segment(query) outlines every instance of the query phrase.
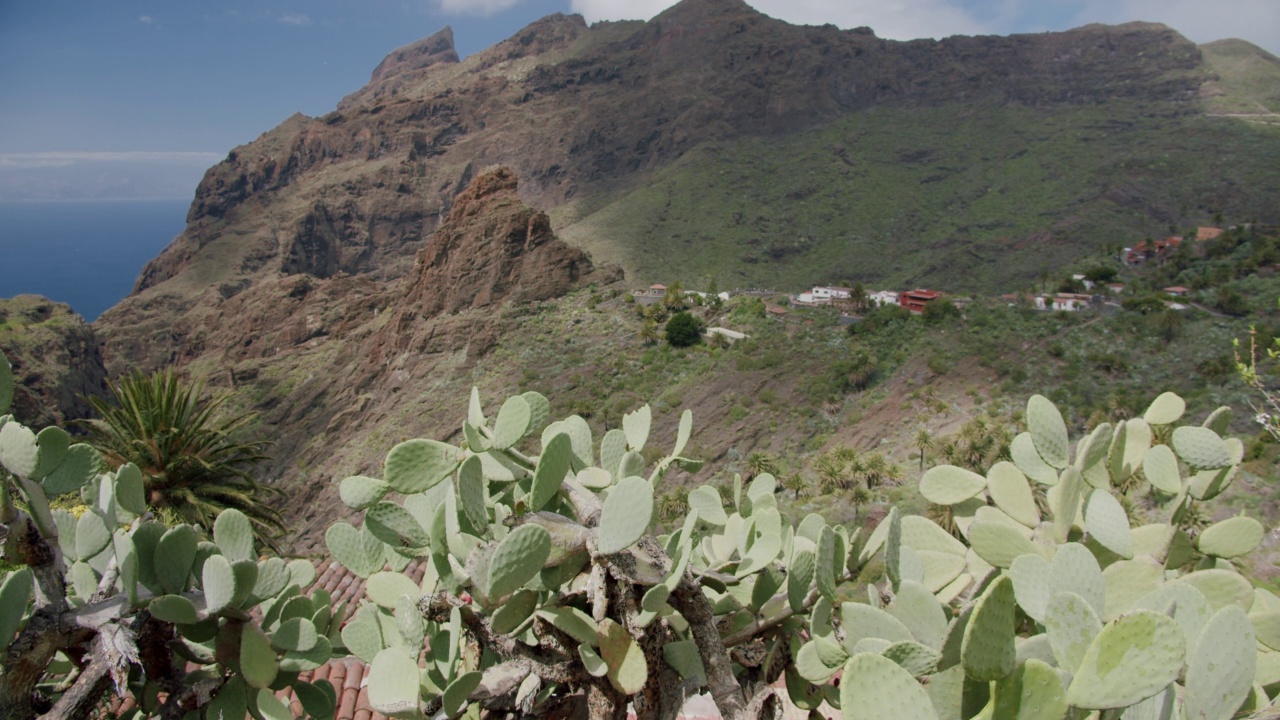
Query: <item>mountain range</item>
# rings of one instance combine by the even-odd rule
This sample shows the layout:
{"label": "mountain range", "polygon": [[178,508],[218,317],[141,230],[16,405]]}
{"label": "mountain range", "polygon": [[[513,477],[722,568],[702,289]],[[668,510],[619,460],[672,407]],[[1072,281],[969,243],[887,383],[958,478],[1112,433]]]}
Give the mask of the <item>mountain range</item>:
{"label": "mountain range", "polygon": [[[537,316],[574,288],[638,288],[656,282],[790,289],[834,281],[889,287],[927,285],[950,291],[1005,292],[1139,241],[1225,217],[1280,222],[1280,60],[1240,40],[1198,46],[1161,24],[1089,25],[1063,33],[898,42],[878,38],[870,28],[796,27],[760,14],[740,0],[686,0],[647,22],[585,23],[580,16],[552,15],[464,61],[456,53],[449,28],[388,55],[365,85],[319,119],[295,115],[207,170],[195,194],[184,231],[139,276],[133,294],[93,323],[110,374],[174,364],[236,394],[235,404],[264,413],[261,430],[277,440],[268,474],[286,488],[304,549],[339,506],[333,477],[376,470],[381,455],[401,436],[450,437],[473,383],[492,395],[529,384],[529,358],[543,352],[592,353]],[[635,330],[618,326],[601,343],[614,347]]]}

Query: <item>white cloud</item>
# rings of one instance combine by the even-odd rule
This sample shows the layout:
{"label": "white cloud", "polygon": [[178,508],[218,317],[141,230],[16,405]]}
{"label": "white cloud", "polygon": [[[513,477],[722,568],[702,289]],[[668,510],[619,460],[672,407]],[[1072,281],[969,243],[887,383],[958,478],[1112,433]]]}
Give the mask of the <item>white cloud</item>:
{"label": "white cloud", "polygon": [[488,17],[520,4],[524,0],[435,0],[443,13],[455,15],[468,15]]}
{"label": "white cloud", "polygon": [[279,19],[280,23],[297,26],[306,26],[312,23],[311,19],[306,14],[298,13],[284,13]]}
{"label": "white cloud", "polygon": [[148,15],[140,15],[137,21],[142,24],[146,25],[150,25],[154,23],[154,18]]}
{"label": "white cloud", "polygon": [[205,167],[222,159],[224,154],[209,152],[168,152],[146,151],[125,151],[123,152],[44,152],[22,153],[0,153],[0,167],[20,169],[63,167],[89,163],[140,163],[178,165],[188,165]]}

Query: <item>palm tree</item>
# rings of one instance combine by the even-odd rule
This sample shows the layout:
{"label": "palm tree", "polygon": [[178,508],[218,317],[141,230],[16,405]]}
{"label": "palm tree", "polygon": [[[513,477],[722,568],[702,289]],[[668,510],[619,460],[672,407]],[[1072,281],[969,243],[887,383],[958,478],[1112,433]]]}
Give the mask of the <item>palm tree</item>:
{"label": "palm tree", "polygon": [[757,451],[749,454],[746,460],[746,470],[751,478],[764,474],[776,474],[776,459],[770,454],[766,452]]}
{"label": "palm tree", "polygon": [[934,439],[926,428],[920,427],[915,438],[915,444],[919,450],[920,458],[920,471],[922,472],[927,451],[933,448],[935,444]]}
{"label": "palm tree", "polygon": [[792,491],[794,499],[798,500],[802,493],[808,495],[808,484],[803,476],[800,472],[793,472],[783,477],[782,482],[782,486],[786,489]]}
{"label": "palm tree", "polygon": [[831,454],[823,454],[817,460],[814,468],[819,477],[819,486],[824,494],[832,494],[845,486],[845,467]]}
{"label": "palm tree", "polygon": [[224,419],[213,417],[230,396],[201,398],[202,382],[192,386],[184,385],[171,368],[151,375],[135,373],[110,387],[114,402],[92,397],[87,400],[102,419],[84,422],[92,441],[112,469],[131,462],[142,469],[149,506],[159,511],[170,512],[182,521],[210,528],[221,511],[234,508],[248,516],[260,541],[274,546],[274,540],[286,528],[281,514],[265,503],[269,496],[280,492],[258,482],[249,470],[264,459],[265,441],[238,442],[231,437],[254,417],[248,413]]}

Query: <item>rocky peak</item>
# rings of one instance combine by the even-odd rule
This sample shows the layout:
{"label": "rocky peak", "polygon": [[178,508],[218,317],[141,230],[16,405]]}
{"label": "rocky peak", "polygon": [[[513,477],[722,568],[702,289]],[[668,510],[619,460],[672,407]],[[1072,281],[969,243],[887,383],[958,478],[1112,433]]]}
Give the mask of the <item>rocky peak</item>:
{"label": "rocky peak", "polygon": [[526,205],[518,196],[518,181],[512,170],[501,167],[481,173],[456,199],[449,214],[419,254],[401,313],[427,317],[510,302],[537,301],[563,295],[594,269],[585,253],[556,239],[547,215]]}
{"label": "rocky peak", "polygon": [[370,81],[371,85],[380,83],[394,76],[407,72],[419,70],[442,63],[458,63],[460,59],[455,49],[453,32],[451,26],[446,26],[435,34],[397,49],[385,57],[373,71]]}

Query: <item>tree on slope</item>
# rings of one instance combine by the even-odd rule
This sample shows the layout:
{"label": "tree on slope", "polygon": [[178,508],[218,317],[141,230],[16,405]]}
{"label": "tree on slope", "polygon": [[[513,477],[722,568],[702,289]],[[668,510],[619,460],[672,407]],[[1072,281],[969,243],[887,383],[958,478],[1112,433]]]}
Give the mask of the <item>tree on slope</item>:
{"label": "tree on slope", "polygon": [[98,398],[88,399],[100,418],[86,423],[93,443],[112,470],[131,462],[143,472],[148,506],[172,514],[181,521],[211,529],[218,514],[230,507],[242,511],[250,520],[260,541],[269,542],[285,529],[282,516],[265,502],[276,491],[258,482],[250,471],[267,457],[263,451],[268,443],[260,440],[241,442],[233,438],[254,416],[246,413],[223,419],[216,416],[230,396],[202,397],[203,384],[185,385],[171,368],[147,376],[138,372],[110,386],[114,403]]}

